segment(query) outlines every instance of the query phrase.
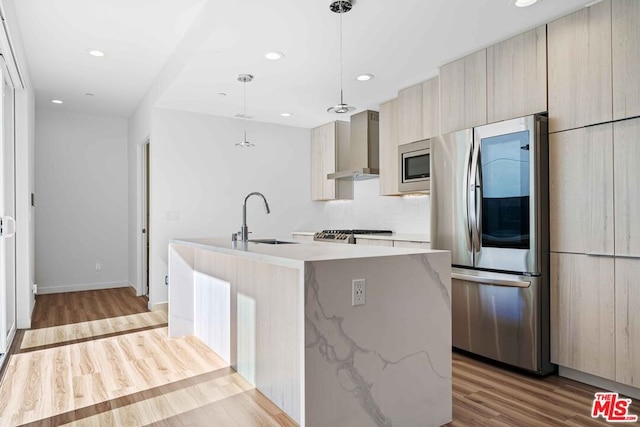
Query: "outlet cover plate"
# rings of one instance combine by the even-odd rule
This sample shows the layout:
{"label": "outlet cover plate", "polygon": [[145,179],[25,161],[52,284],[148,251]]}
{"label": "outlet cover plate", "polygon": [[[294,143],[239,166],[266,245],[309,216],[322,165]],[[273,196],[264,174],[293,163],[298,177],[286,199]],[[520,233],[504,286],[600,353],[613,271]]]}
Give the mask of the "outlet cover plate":
{"label": "outlet cover plate", "polygon": [[365,299],[365,279],[354,279],[352,282],[352,306],[364,305],[366,300]]}

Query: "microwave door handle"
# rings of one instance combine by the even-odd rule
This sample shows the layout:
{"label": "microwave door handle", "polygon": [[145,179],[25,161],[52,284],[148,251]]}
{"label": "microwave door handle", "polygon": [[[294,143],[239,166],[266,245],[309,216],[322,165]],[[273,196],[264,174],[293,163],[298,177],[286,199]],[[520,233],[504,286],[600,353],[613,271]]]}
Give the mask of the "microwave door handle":
{"label": "microwave door handle", "polygon": [[480,155],[480,148],[481,142],[474,139],[474,145],[471,169],[471,178],[473,182],[469,185],[470,190],[469,193],[469,198],[472,205],[469,210],[471,214],[471,220],[472,240],[475,252],[480,252],[480,242],[479,227],[480,213],[479,215],[480,208],[480,204],[477,197],[480,193],[480,176],[478,166]]}
{"label": "microwave door handle", "polygon": [[471,188],[475,186],[475,184],[470,182],[471,157],[473,144],[469,143],[466,151],[464,168],[463,187],[464,210],[466,227],[465,234],[467,246],[467,251],[472,252],[472,246],[471,235],[472,231],[471,224],[470,200],[471,196]]}

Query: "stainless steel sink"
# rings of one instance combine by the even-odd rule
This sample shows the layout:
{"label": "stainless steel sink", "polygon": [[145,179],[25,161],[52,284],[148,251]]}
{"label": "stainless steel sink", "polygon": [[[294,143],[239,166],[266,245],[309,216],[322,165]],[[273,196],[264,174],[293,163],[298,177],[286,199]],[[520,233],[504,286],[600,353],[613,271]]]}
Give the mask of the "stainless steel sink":
{"label": "stainless steel sink", "polygon": [[283,241],[275,239],[251,239],[253,240],[249,240],[249,242],[258,243],[271,244],[275,245],[276,244],[297,244],[297,242],[287,241]]}

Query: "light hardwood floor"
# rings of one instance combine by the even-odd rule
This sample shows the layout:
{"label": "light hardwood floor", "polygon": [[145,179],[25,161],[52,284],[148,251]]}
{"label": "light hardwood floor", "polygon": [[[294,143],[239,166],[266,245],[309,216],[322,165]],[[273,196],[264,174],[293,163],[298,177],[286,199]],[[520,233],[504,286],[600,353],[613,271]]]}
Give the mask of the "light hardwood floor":
{"label": "light hardwood floor", "polygon": [[[136,297],[131,289],[109,290],[38,296],[34,317],[34,330],[19,332],[0,384],[0,426],[55,426],[62,425],[85,426],[296,426],[294,422],[197,339],[192,337],[168,339],[165,316],[146,311],[146,299]],[[592,420],[589,413],[596,388],[552,375],[542,379],[488,364],[454,352],[453,357],[453,394],[454,420],[449,426],[592,426],[609,425],[603,419]],[[634,401],[630,413],[640,415],[640,405]]]}

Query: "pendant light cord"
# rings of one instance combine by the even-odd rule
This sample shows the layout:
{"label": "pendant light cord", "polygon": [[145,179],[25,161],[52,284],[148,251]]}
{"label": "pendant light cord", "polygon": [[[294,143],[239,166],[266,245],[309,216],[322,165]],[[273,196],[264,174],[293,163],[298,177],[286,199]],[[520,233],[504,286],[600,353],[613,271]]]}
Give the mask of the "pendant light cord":
{"label": "pendant light cord", "polygon": [[[246,120],[246,85],[246,81],[244,81],[243,84],[243,89],[244,97],[243,95],[244,101],[244,117]],[[245,134],[246,135],[246,131]],[[246,140],[246,136],[245,137]]]}
{"label": "pendant light cord", "polygon": [[340,104],[344,104],[343,99],[343,43],[342,16],[344,12],[344,7],[342,2],[340,2],[340,21],[339,19],[340,25]]}

